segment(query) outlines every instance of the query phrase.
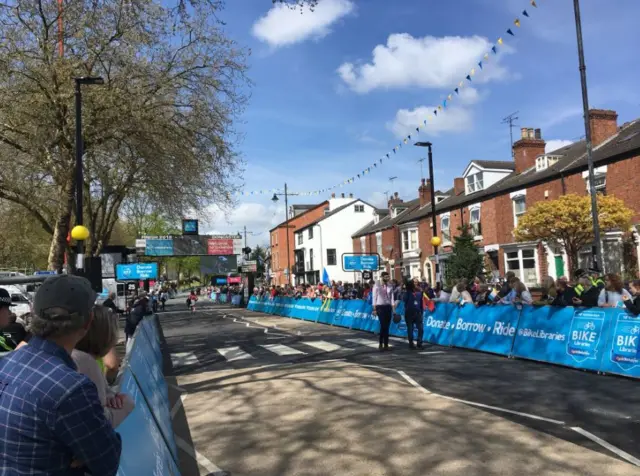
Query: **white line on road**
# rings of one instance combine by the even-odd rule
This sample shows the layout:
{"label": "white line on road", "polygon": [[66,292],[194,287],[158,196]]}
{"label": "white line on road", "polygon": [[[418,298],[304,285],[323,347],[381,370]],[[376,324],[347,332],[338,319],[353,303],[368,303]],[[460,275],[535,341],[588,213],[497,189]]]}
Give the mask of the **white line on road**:
{"label": "white line on road", "polygon": [[369,339],[365,339],[359,338],[361,339],[347,339],[348,342],[357,343],[355,344],[363,345],[374,348],[378,348],[379,345],[378,342]]}
{"label": "white line on road", "polygon": [[637,466],[640,466],[640,460],[620,449],[603,440],[597,436],[579,427],[571,427],[572,430],[582,435],[591,440],[627,461]]}
{"label": "white line on road", "polygon": [[241,350],[240,346],[230,346],[232,347],[221,348],[215,349],[221,355],[228,361],[232,361],[248,359],[254,359],[251,355]]}
{"label": "white line on road", "polygon": [[428,394],[432,393],[424,387],[419,384],[413,379],[404,372],[402,371],[398,371],[398,374],[402,376],[407,382],[418,389],[424,393]]}
{"label": "white line on road", "polygon": [[306,354],[306,353],[296,349],[280,344],[266,344],[260,346],[270,351],[275,353],[280,356],[292,355],[301,354]]}
{"label": "white line on road", "polygon": [[171,359],[173,367],[178,367],[190,365],[199,364],[199,360],[193,352],[184,352],[178,353],[171,354]]}
{"label": "white line on road", "polygon": [[217,473],[223,474],[223,471],[203,455],[197,451],[185,441],[181,437],[176,436],[175,438],[177,446],[187,453],[191,457],[210,474],[214,475]]}
{"label": "white line on road", "polygon": [[308,341],[300,342],[304,344],[326,352],[330,352],[342,350],[345,350],[345,348],[339,345],[329,342],[320,340],[318,341]]}
{"label": "white line on road", "polygon": [[183,405],[185,399],[187,398],[188,394],[182,394],[178,400],[176,402],[172,408],[170,413],[171,417],[172,420]]}
{"label": "white line on road", "polygon": [[438,354],[447,353],[444,351],[428,351],[424,352],[419,352],[419,354],[423,355],[434,354]]}

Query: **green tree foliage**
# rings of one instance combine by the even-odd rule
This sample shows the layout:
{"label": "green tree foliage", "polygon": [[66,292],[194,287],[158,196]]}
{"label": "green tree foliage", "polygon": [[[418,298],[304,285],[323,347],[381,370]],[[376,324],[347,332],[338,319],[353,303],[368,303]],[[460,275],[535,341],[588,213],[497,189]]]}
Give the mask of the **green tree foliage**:
{"label": "green tree foliage", "polygon": [[478,248],[474,245],[474,238],[470,231],[470,226],[464,225],[458,229],[462,232],[454,238],[454,244],[452,254],[446,261],[445,276],[446,282],[451,285],[458,280],[464,278],[472,282],[475,277],[483,275],[484,259]]}
{"label": "green tree foliage", "polygon": [[250,256],[250,260],[254,260],[258,262],[257,265],[257,275],[260,276],[264,275],[266,269],[265,266],[265,262],[267,258],[267,250],[259,245],[256,245],[252,252]]}

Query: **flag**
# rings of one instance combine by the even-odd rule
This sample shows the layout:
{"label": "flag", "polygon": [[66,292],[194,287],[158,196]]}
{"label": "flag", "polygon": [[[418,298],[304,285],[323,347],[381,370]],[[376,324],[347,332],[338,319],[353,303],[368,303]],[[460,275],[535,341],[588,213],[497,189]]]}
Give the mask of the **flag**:
{"label": "flag", "polygon": [[429,298],[427,294],[423,292],[423,307],[431,312],[435,312],[435,304],[433,300]]}
{"label": "flag", "polygon": [[535,9],[537,6],[537,5],[535,0],[531,0],[531,4]]}
{"label": "flag", "polygon": [[467,80],[471,81],[472,80],[470,75],[467,75],[466,78]]}
{"label": "flag", "polygon": [[514,22],[514,24],[516,27],[520,27],[521,25],[520,21],[517,17]]}
{"label": "flag", "polygon": [[491,49],[494,54],[498,53],[497,52],[497,49],[495,45],[494,44]]}
{"label": "flag", "polygon": [[515,36],[511,29],[508,29],[507,32],[509,34],[512,36]]}
{"label": "flag", "polygon": [[525,10],[523,10],[522,14],[524,15],[522,16],[529,17],[529,15],[527,11]]}
{"label": "flag", "polygon": [[326,268],[327,267],[323,268],[322,282],[325,284],[329,284],[330,282],[328,273]]}
{"label": "flag", "polygon": [[500,37],[497,41],[498,44],[501,45],[503,44],[503,39]]}

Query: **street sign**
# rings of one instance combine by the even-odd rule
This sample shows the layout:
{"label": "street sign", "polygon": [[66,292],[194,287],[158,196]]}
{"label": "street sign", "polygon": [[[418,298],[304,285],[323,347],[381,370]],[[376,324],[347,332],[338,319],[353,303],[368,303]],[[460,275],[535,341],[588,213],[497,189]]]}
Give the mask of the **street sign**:
{"label": "street sign", "polygon": [[375,254],[343,254],[342,258],[343,266],[343,271],[363,271],[367,270],[372,271],[379,269],[379,255]]}
{"label": "street sign", "polygon": [[257,272],[257,263],[255,262],[251,263],[246,263],[241,266],[242,272],[245,273],[253,272]]}
{"label": "street sign", "polygon": [[56,271],[52,270],[42,270],[34,272],[34,276],[41,276],[56,275],[57,273]]}
{"label": "street sign", "polygon": [[372,278],[372,272],[370,271],[366,270],[362,272],[362,280],[363,282],[367,282],[371,280]]}
{"label": "street sign", "polygon": [[158,275],[158,268],[157,263],[136,263],[132,264],[116,264],[116,279],[119,281],[139,280],[152,279],[157,279]]}

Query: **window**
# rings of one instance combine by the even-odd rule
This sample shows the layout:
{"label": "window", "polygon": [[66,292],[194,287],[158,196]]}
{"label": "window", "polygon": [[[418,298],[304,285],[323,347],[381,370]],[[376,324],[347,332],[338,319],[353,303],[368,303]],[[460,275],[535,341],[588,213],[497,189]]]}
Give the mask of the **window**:
{"label": "window", "polygon": [[298,245],[302,245],[303,243],[303,235],[302,233],[298,233],[297,236],[297,243]]}
{"label": "window", "polygon": [[402,242],[402,248],[403,252],[408,251],[414,250],[418,248],[417,235],[417,230],[405,230],[402,234],[403,239]]}
{"label": "window", "polygon": [[273,245],[276,246],[278,245],[278,241],[277,236],[278,238],[277,232],[274,232],[272,235],[272,240],[271,240]]}
{"label": "window", "polygon": [[514,226],[517,226],[519,217],[523,215],[526,211],[526,196],[518,196],[513,199],[514,217]]}
{"label": "window", "polygon": [[[599,174],[595,175],[594,180],[595,189],[597,193],[601,193],[602,195],[606,195],[606,175],[604,174]],[[586,181],[587,192],[589,192],[590,187],[588,177]]]}
{"label": "window", "polygon": [[518,278],[528,286],[535,286],[538,281],[537,276],[535,254],[535,249],[522,249],[515,251],[507,252],[505,256],[507,271],[513,271]]}
{"label": "window", "polygon": [[480,208],[474,208],[470,210],[470,220],[469,224],[470,224],[471,231],[474,237],[478,237],[482,236],[482,233],[480,219]]}
{"label": "window", "polygon": [[337,264],[337,260],[336,249],[327,249],[327,265],[332,266],[330,265],[335,265]]}
{"label": "window", "polygon": [[313,248],[310,248],[309,251],[309,270],[314,270],[314,252]]}
{"label": "window", "polygon": [[450,232],[450,217],[448,216],[443,216],[441,219],[441,226],[442,242],[445,243],[450,242],[451,237]]}
{"label": "window", "polygon": [[312,227],[308,229],[308,238],[309,240],[313,239],[314,234],[313,233],[313,227]]}
{"label": "window", "polygon": [[357,204],[354,206],[356,214],[357,213],[364,213],[364,205],[360,204]]}
{"label": "window", "polygon": [[360,238],[360,251],[362,252],[366,252],[366,236],[365,238],[364,236]]}
{"label": "window", "polygon": [[466,179],[466,193],[468,194],[483,190],[483,176],[482,172],[475,173],[477,174],[469,175]]}

